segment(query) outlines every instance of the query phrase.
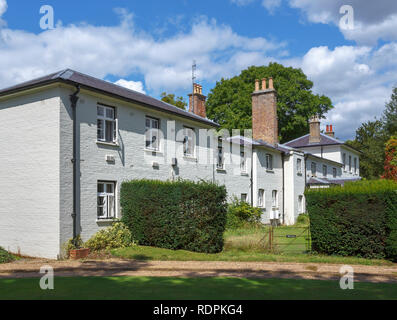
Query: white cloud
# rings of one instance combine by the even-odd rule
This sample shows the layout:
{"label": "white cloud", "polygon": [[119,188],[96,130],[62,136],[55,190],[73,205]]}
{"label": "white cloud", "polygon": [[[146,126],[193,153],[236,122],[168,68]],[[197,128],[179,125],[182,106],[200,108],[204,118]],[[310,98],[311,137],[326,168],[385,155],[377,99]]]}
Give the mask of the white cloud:
{"label": "white cloud", "polygon": [[146,94],[143,83],[140,81],[131,81],[123,79],[121,79],[115,82],[115,84],[126,88],[132,90],[145,94]]}
{"label": "white cloud", "polygon": [[[268,60],[268,52],[276,53],[286,44],[273,42],[261,37],[251,38],[238,35],[229,26],[219,25],[213,20],[202,18],[191,26],[190,30],[162,40],[156,40],[150,35],[136,29],[132,19],[132,15],[124,11],[118,11],[123,16],[120,25],[107,27],[84,24],[63,26],[37,34],[5,28],[0,29],[0,87],[8,86],[61,69],[70,68],[101,78],[111,75],[122,78],[136,74],[143,74],[146,89],[156,92],[190,88],[192,59],[196,59],[199,66],[199,79],[210,81],[233,75],[250,64]],[[236,57],[244,57],[245,60],[240,60]]]}
{"label": "white cloud", "polygon": [[354,0],[347,1],[343,0],[319,0],[315,1],[309,0],[289,0],[290,6],[301,10],[310,22],[339,25],[339,22],[342,16],[339,11],[342,6],[347,4],[352,6],[354,13],[354,30],[341,30],[346,39],[353,40],[360,44],[374,44],[380,39],[387,40],[397,40],[397,1],[383,0],[372,1]]}
{"label": "white cloud", "polygon": [[5,25],[5,23],[2,19],[3,14],[6,12],[7,8],[7,4],[6,0],[0,0],[0,28],[3,25]]}
{"label": "white cloud", "polygon": [[[331,50],[327,47],[316,47],[309,50],[300,61],[294,60],[295,66],[299,66],[314,83],[314,92],[328,96],[332,99],[335,108],[327,114],[327,120],[323,124],[334,124],[337,136],[343,139],[352,139],[356,130],[364,121],[373,120],[375,116],[379,117],[384,109],[385,102],[390,98],[392,86],[396,84],[397,62],[397,45],[388,44],[378,49],[372,49],[368,47],[340,46]],[[383,72],[386,65],[388,72]]]}
{"label": "white cloud", "polygon": [[245,6],[255,1],[256,0],[229,0],[233,3],[239,6]]}
{"label": "white cloud", "polygon": [[262,6],[266,8],[269,12],[269,13],[273,14],[276,8],[280,7],[281,3],[281,0],[262,0]]}

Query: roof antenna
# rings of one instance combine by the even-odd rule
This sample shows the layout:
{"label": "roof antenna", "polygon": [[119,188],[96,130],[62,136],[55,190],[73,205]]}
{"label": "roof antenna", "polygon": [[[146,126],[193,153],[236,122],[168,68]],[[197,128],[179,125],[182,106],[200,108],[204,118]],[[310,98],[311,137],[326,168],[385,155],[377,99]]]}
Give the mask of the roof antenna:
{"label": "roof antenna", "polygon": [[194,113],[195,110],[194,105],[194,98],[195,88],[196,72],[197,67],[196,64],[196,60],[193,60],[192,69],[192,91],[193,89],[192,96],[192,112]]}

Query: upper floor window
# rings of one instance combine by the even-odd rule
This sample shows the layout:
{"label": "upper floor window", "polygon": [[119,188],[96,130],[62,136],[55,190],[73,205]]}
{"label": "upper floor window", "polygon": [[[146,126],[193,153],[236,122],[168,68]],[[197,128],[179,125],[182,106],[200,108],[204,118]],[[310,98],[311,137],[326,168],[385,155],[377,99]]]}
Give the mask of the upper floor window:
{"label": "upper floor window", "polygon": [[103,182],[99,181],[97,185],[97,219],[111,219],[116,217],[115,212],[115,182]]}
{"label": "upper floor window", "polygon": [[264,207],[265,200],[264,197],[264,189],[259,189],[258,192],[258,207]]}
{"label": "upper floor window", "polygon": [[311,172],[312,176],[316,176],[316,164],[315,162],[311,162]]}
{"label": "upper floor window", "polygon": [[343,170],[346,170],[346,155],[344,152],[342,156]]}
{"label": "upper floor window", "polygon": [[297,172],[298,174],[302,174],[302,161],[299,157],[297,160]]}
{"label": "upper floor window", "polygon": [[352,158],[350,154],[349,157],[349,172],[352,172]]}
{"label": "upper floor window", "polygon": [[323,177],[326,177],[327,175],[327,166],[325,165],[324,164],[322,169],[323,171]]}
{"label": "upper floor window", "polygon": [[246,173],[247,170],[246,165],[246,156],[244,151],[241,151],[240,154],[240,169],[242,173]]}
{"label": "upper floor window", "polygon": [[273,170],[273,156],[270,154],[266,154],[266,169],[269,170]]}
{"label": "upper floor window", "polygon": [[97,140],[104,142],[115,143],[117,142],[118,132],[118,122],[116,118],[115,112],[115,108],[102,105],[97,105]]}
{"label": "upper floor window", "polygon": [[333,168],[333,178],[336,178],[337,176],[337,169],[335,168]]}
{"label": "upper floor window", "polygon": [[357,158],[354,158],[354,172],[356,175],[357,171]]}
{"label": "upper floor window", "polygon": [[154,118],[148,117],[146,117],[145,122],[145,126],[146,130],[145,131],[145,147],[148,149],[155,150],[159,150],[159,120]]}
{"label": "upper floor window", "polygon": [[220,169],[224,169],[224,157],[222,144],[222,140],[220,139],[218,139],[217,159],[217,168]]}
{"label": "upper floor window", "polygon": [[195,134],[194,129],[188,127],[184,127],[184,133],[183,148],[184,156],[193,157],[194,157],[195,153],[195,143],[196,145],[195,138]]}

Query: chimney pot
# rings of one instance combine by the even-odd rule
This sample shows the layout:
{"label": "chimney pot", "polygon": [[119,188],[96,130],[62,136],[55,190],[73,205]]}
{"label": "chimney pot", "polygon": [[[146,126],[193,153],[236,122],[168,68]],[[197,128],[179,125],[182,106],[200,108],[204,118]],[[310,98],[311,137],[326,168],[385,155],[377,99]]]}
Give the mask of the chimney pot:
{"label": "chimney pot", "polygon": [[265,78],[263,78],[262,81],[262,90],[266,90],[267,85],[266,84],[267,79]]}
{"label": "chimney pot", "polygon": [[[206,100],[206,97],[202,95],[202,86],[198,84],[194,83],[193,86],[193,93],[189,94],[189,112],[191,112],[195,114],[204,118],[206,118],[206,108],[205,104]],[[193,101],[194,103],[194,109],[193,106]]]}
{"label": "chimney pot", "polygon": [[273,79],[271,76],[269,79],[269,89],[274,89],[273,80]]}
{"label": "chimney pot", "polygon": [[331,131],[329,129],[329,125],[327,125],[326,128],[326,132],[327,132]]}
{"label": "chimney pot", "polygon": [[260,90],[259,85],[259,81],[257,78],[255,81],[255,91],[259,91]]}

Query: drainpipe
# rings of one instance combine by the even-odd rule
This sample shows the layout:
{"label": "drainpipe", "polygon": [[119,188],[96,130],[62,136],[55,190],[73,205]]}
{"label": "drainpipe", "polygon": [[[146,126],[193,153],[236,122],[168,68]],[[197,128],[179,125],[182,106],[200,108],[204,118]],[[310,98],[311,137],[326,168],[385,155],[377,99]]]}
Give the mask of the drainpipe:
{"label": "drainpipe", "polygon": [[284,168],[285,168],[284,161],[284,153],[281,153],[282,163],[282,195],[283,213],[282,223],[284,226],[285,222],[285,186],[284,175],[285,177]]}
{"label": "drainpipe", "polygon": [[251,175],[250,179],[251,191],[251,204],[252,208],[254,206],[253,199],[253,166],[254,162],[253,161],[254,153],[254,149],[252,146],[251,151]]}
{"label": "drainpipe", "polygon": [[77,154],[78,147],[77,140],[77,135],[78,125],[76,113],[77,103],[79,99],[78,95],[80,91],[80,87],[76,85],[76,90],[70,97],[73,119],[73,156],[72,160],[73,166],[73,211],[72,215],[73,223],[73,243],[77,248],[77,210],[78,206],[77,183],[77,179],[79,176],[77,161],[78,163]]}

